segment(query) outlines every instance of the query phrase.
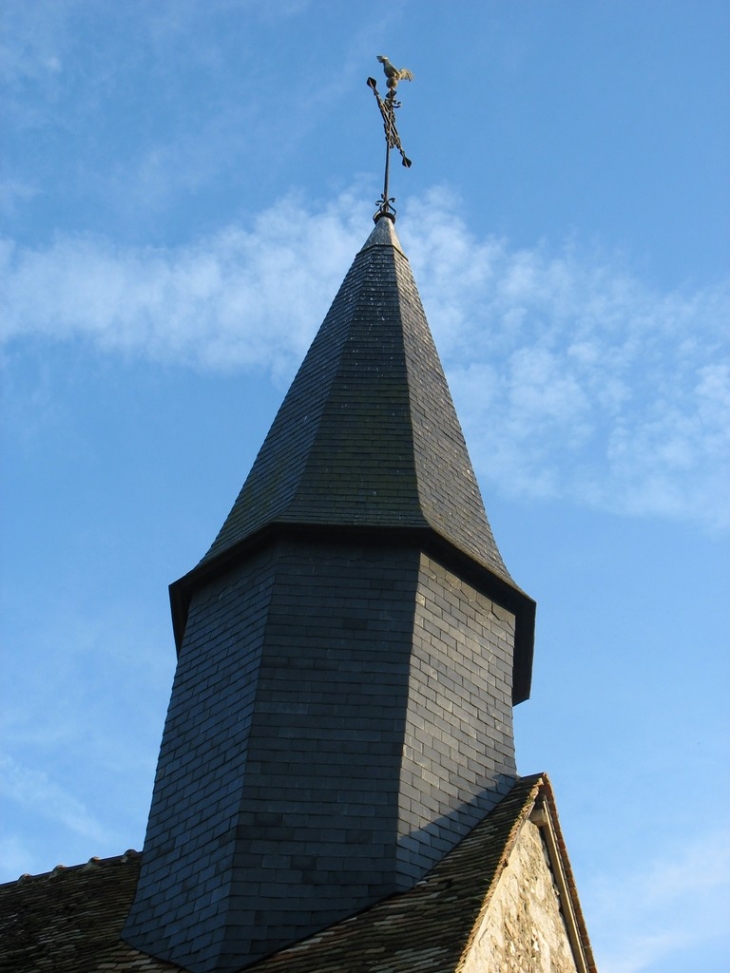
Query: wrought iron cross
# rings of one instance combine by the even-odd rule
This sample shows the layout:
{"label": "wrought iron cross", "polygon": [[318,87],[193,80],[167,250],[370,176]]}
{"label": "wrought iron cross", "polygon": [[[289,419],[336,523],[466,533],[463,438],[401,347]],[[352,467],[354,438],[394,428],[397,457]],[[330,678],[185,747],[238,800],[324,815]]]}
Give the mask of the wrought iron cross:
{"label": "wrought iron cross", "polygon": [[397,69],[385,55],[378,55],[377,60],[383,65],[388,92],[384,100],[380,97],[375,79],[371,77],[367,78],[367,83],[374,93],[383,120],[386,143],[386,152],[384,186],[382,195],[377,204],[378,208],[374,216],[375,223],[384,216],[394,221],[396,212],[392,205],[396,200],[389,196],[389,171],[390,149],[397,148],[401,156],[403,166],[410,168],[412,163],[403,150],[395,122],[395,110],[401,107],[401,103],[397,101],[395,95],[398,83],[402,80],[413,80],[413,75],[408,69]]}

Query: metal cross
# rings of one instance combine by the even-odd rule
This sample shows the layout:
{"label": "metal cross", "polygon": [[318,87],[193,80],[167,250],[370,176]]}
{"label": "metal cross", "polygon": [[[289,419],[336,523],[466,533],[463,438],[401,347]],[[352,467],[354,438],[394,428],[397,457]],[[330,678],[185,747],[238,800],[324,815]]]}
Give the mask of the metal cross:
{"label": "metal cross", "polygon": [[383,193],[377,204],[378,208],[374,216],[375,223],[384,215],[395,222],[396,211],[392,205],[396,200],[389,196],[389,170],[390,150],[395,147],[401,155],[403,166],[410,168],[412,163],[403,150],[395,122],[395,110],[401,107],[401,103],[394,97],[399,80],[413,80],[413,75],[409,70],[395,68],[386,56],[379,54],[377,58],[383,65],[388,92],[384,100],[380,97],[375,78],[369,77],[366,82],[375,95],[383,121],[386,143],[386,151],[385,172]]}

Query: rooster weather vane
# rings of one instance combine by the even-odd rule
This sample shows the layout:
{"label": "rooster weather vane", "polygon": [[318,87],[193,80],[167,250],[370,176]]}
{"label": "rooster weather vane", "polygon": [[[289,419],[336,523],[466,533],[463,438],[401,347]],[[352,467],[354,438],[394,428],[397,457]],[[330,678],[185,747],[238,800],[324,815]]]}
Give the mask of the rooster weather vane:
{"label": "rooster weather vane", "polygon": [[395,110],[401,107],[401,103],[396,99],[396,91],[398,83],[403,80],[413,81],[414,76],[409,70],[396,68],[385,55],[378,55],[377,59],[383,66],[388,92],[384,100],[380,96],[375,78],[367,78],[367,83],[374,93],[383,120],[386,143],[386,151],[385,172],[383,193],[377,204],[378,208],[374,216],[375,223],[383,216],[395,221],[395,209],[392,205],[396,200],[389,196],[389,172],[390,150],[395,147],[400,153],[403,166],[410,168],[412,163],[403,150],[395,122]]}

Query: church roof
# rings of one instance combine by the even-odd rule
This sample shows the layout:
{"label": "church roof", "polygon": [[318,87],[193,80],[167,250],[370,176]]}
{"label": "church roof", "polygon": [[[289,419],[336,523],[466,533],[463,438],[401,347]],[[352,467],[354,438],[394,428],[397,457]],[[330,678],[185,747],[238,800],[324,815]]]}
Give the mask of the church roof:
{"label": "church roof", "polygon": [[[579,971],[596,972],[548,780],[544,774],[520,779],[501,803],[411,890],[390,897],[360,913],[248,967],[251,973],[442,973],[456,973],[479,928],[521,828],[536,810],[548,821],[550,859]],[[141,953],[120,940],[120,931],[129,909],[137,880],[141,856],[133,851],[122,856],[30,877],[0,887],[0,970],[16,973],[47,970],[63,973],[103,970],[107,973],[182,973],[183,968]]]}
{"label": "church roof", "polygon": [[390,218],[382,217],[357,255],[288,392],[239,495],[212,546],[195,569],[171,587],[174,627],[179,647],[185,627],[190,594],[197,584],[272,530],[327,532],[376,533],[381,537],[418,533],[425,543],[438,544],[481,571],[482,582],[498,602],[517,615],[514,692],[515,704],[529,696],[535,603],[512,581],[493,536],[455,409],[412,273]]}

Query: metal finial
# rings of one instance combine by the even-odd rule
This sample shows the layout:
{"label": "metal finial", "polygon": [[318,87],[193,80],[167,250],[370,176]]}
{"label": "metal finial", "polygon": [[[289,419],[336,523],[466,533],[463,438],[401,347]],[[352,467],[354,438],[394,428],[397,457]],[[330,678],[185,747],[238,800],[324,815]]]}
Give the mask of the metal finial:
{"label": "metal finial", "polygon": [[395,110],[401,107],[400,102],[396,100],[395,95],[398,83],[402,80],[412,81],[414,77],[409,70],[396,68],[385,55],[378,55],[377,59],[383,66],[388,92],[383,101],[380,96],[375,78],[370,77],[366,80],[375,95],[383,121],[386,141],[386,153],[384,187],[382,195],[377,204],[378,208],[373,218],[376,223],[383,216],[395,221],[396,210],[392,205],[396,200],[389,196],[389,161],[391,148],[397,148],[401,156],[403,166],[410,168],[412,163],[403,150],[395,123]]}

